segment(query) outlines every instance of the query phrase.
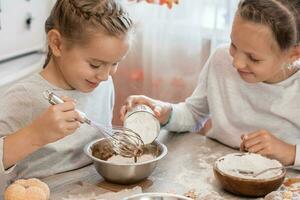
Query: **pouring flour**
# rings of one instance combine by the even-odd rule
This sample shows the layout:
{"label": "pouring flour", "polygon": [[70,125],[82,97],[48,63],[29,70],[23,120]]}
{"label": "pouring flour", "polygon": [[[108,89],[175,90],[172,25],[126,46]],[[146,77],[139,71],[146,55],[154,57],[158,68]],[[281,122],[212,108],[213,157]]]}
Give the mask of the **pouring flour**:
{"label": "pouring flour", "polygon": [[132,130],[140,136],[145,145],[151,143],[156,139],[159,134],[160,130],[160,124],[151,108],[150,107],[146,105],[141,104],[136,106],[135,106],[132,110],[127,112],[125,116],[124,125],[124,127]]}

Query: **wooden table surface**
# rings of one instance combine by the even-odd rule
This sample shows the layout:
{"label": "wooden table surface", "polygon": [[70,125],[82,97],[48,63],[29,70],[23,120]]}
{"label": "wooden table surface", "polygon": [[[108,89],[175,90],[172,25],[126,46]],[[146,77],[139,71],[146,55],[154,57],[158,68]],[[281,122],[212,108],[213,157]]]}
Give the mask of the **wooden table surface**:
{"label": "wooden table surface", "polygon": [[[168,149],[168,153],[166,157],[158,163],[157,167],[148,180],[138,184],[143,187],[143,192],[170,192],[179,194],[183,194],[193,189],[198,193],[203,194],[220,196],[224,199],[250,199],[248,198],[244,198],[230,194],[222,189],[214,177],[212,167],[215,160],[220,157],[229,153],[237,152],[238,151],[205,137],[197,133],[168,133],[162,131],[158,139],[158,140],[166,145]],[[107,183],[103,179],[96,171],[93,165],[90,165],[80,169],[52,176],[43,179],[49,186],[51,190],[51,200],[59,200],[71,193],[86,193],[95,192],[100,194],[110,190],[117,190],[125,187]],[[297,175],[297,172],[293,170],[289,170],[287,176],[292,177]],[[87,185],[92,187],[86,187]]]}

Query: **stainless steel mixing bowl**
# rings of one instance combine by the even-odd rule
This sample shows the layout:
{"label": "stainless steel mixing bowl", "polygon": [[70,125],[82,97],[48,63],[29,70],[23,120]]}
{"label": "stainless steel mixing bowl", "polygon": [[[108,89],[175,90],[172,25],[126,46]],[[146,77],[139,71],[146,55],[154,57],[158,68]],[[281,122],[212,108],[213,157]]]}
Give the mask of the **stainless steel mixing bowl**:
{"label": "stainless steel mixing bowl", "polygon": [[193,200],[184,196],[174,194],[164,193],[142,193],[144,194],[139,194],[131,196],[132,197],[127,197],[121,200]]}
{"label": "stainless steel mixing bowl", "polygon": [[98,173],[106,180],[113,183],[122,184],[131,184],[136,183],[145,179],[153,172],[156,167],[158,162],[167,154],[167,149],[165,145],[156,141],[152,143],[151,149],[155,151],[148,151],[154,155],[155,158],[151,160],[139,163],[125,164],[126,163],[117,164],[103,160],[93,156],[92,152],[94,147],[103,146],[107,145],[107,138],[101,138],[91,142],[85,146],[84,151],[93,161],[95,167]]}

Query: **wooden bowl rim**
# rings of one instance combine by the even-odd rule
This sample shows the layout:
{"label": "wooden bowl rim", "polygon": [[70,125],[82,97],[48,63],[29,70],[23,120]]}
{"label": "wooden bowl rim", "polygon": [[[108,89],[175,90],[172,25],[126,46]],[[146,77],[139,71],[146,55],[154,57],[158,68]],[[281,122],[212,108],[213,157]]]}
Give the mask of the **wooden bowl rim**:
{"label": "wooden bowl rim", "polygon": [[234,176],[229,174],[225,173],[222,171],[217,167],[217,163],[218,159],[217,160],[214,164],[213,169],[214,170],[221,175],[225,177],[228,177],[234,180],[240,181],[244,181],[256,183],[265,183],[270,182],[276,180],[278,180],[284,177],[285,177],[287,169],[286,171],[286,169],[282,169],[282,173],[280,175],[274,176],[276,177],[265,179],[267,178],[261,179],[249,179],[241,177]]}

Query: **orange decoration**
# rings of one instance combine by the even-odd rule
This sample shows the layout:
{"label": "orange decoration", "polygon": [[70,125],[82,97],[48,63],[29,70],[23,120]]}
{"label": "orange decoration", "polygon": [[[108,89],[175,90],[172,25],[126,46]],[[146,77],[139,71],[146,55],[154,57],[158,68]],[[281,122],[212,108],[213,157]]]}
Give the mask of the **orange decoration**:
{"label": "orange decoration", "polygon": [[[144,0],[148,3],[153,4],[165,5],[165,3],[170,10],[173,6],[173,4],[179,4],[179,0]],[[128,0],[131,1],[141,2],[143,0]]]}
{"label": "orange decoration", "polygon": [[185,87],[185,85],[186,85],[184,80],[182,78],[178,77],[173,77],[171,80],[171,85],[178,88],[180,87],[181,88]]}
{"label": "orange decoration", "polygon": [[143,81],[144,79],[144,71],[141,69],[137,69],[133,71],[132,72],[130,76],[130,79],[134,81]]}

